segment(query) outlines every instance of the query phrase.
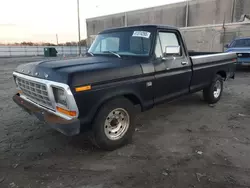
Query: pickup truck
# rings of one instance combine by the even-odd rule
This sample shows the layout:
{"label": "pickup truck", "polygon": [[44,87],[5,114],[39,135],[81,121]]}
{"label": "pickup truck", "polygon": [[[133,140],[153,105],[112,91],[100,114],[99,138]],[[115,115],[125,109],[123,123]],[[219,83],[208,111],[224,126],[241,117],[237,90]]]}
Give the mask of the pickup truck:
{"label": "pickup truck", "polygon": [[250,66],[250,37],[245,37],[247,38],[238,38],[234,39],[231,43],[226,45],[225,47],[227,48],[226,51],[227,52],[232,52],[236,53],[238,57],[237,60],[237,65],[242,66]]}
{"label": "pickup truck", "polygon": [[111,29],[100,32],[84,57],[72,59],[56,60],[51,61],[47,60],[20,65],[16,69],[13,74],[18,92],[13,96],[13,100],[25,110],[48,124],[53,128],[68,136],[76,135],[87,129],[91,134],[95,145],[103,149],[112,150],[124,145],[132,139],[135,117],[138,112],[147,110],[161,103],[170,101],[177,98],[194,92],[203,91],[204,100],[211,104],[220,101],[223,89],[223,81],[235,77],[235,65],[237,57],[235,53],[220,53],[216,54],[196,52],[189,53],[179,30],[175,27],[156,25],[141,25],[135,26]]}

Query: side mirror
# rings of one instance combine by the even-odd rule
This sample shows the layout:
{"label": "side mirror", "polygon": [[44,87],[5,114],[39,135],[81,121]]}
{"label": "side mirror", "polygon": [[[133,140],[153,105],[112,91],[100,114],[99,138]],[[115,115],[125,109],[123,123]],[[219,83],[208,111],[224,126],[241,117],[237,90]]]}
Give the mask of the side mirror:
{"label": "side mirror", "polygon": [[180,46],[166,46],[165,48],[164,57],[174,55],[180,55]]}
{"label": "side mirror", "polygon": [[229,48],[229,44],[227,44],[223,47],[228,48]]}

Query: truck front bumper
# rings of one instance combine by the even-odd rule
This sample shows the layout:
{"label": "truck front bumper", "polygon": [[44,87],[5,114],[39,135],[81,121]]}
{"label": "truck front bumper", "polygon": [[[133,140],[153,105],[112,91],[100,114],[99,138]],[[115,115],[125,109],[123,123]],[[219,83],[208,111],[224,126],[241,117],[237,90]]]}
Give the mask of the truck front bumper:
{"label": "truck front bumper", "polygon": [[77,119],[67,120],[52,113],[44,109],[40,108],[36,105],[29,102],[20,97],[20,96],[21,95],[17,94],[13,96],[13,101],[21,107],[30,114],[34,115],[41,121],[45,122],[50,125],[53,129],[55,129],[65,135],[70,136],[76,135],[80,133],[80,121]]}
{"label": "truck front bumper", "polygon": [[237,65],[240,66],[248,66],[249,68],[250,64],[250,58],[238,58],[237,61]]}

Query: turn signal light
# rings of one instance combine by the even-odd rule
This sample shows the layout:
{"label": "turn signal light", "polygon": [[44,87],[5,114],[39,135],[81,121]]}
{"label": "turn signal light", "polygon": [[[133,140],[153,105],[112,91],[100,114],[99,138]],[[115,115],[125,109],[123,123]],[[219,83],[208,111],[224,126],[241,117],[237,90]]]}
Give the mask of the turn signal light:
{"label": "turn signal light", "polygon": [[77,92],[84,91],[91,90],[91,85],[87,85],[87,86],[76,87],[75,90]]}
{"label": "turn signal light", "polygon": [[69,116],[76,116],[77,115],[76,111],[70,111],[63,108],[57,106],[56,108],[58,112],[65,114]]}

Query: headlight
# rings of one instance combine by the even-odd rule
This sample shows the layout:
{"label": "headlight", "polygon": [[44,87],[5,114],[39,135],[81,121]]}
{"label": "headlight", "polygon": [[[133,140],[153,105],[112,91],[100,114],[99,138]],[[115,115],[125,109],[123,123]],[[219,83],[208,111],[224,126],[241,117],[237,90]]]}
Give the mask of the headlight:
{"label": "headlight", "polygon": [[55,87],[51,87],[53,88],[53,92],[56,103],[57,103],[64,106],[64,107],[68,108],[67,99],[67,97],[65,93],[64,89]]}
{"label": "headlight", "polygon": [[16,89],[19,91],[21,91],[20,86],[19,88],[18,78],[16,77],[14,77],[14,80],[16,85]]}
{"label": "headlight", "polygon": [[17,88],[19,88],[18,80],[17,77],[14,77],[14,80]]}
{"label": "headlight", "polygon": [[17,87],[19,87],[17,78],[14,78],[15,82]]}

